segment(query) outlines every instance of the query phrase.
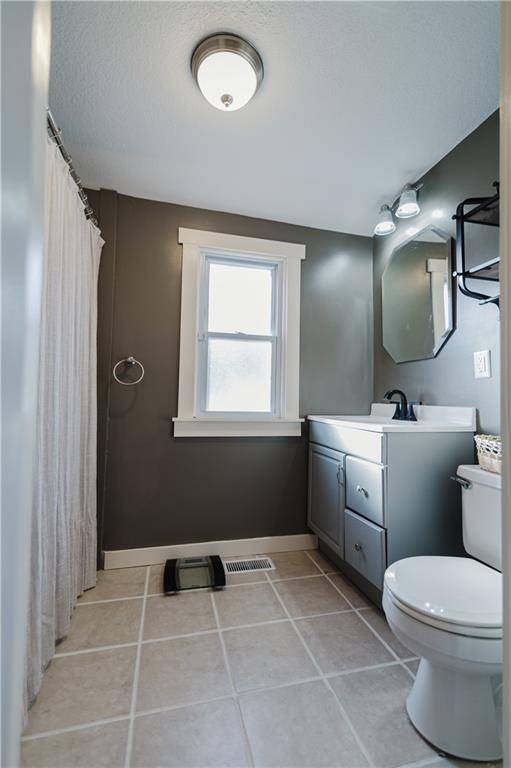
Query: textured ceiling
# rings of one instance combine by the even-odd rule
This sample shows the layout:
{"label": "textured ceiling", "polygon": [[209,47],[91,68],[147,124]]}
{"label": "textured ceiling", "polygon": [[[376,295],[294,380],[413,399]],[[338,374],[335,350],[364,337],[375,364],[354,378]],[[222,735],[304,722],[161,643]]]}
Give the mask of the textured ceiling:
{"label": "textured ceiling", "polygon": [[[495,2],[57,2],[53,3],[53,46],[50,103],[85,184],[112,188],[126,194],[354,233],[371,234],[379,205],[433,165],[498,107],[499,85],[499,4]],[[225,30],[244,36],[257,47],[264,61],[265,79],[254,99],[242,111],[224,114],[208,105],[192,80],[189,63],[193,49],[203,36]]]}

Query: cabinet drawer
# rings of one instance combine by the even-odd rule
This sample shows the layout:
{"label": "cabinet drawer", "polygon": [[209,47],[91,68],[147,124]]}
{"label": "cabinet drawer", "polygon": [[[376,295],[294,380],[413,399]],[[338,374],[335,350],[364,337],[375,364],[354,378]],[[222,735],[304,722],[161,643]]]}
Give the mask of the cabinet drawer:
{"label": "cabinet drawer", "polygon": [[345,514],[345,560],[357,571],[369,581],[380,589],[383,589],[383,576],[386,564],[386,555],[385,530],[346,509]]}
{"label": "cabinet drawer", "polygon": [[344,427],[334,424],[311,420],[309,427],[309,440],[333,449],[365,458],[371,461],[384,463],[384,435],[380,433]]}
{"label": "cabinet drawer", "polygon": [[380,525],[384,525],[384,467],[348,455],[346,459],[346,501],[349,508]]}

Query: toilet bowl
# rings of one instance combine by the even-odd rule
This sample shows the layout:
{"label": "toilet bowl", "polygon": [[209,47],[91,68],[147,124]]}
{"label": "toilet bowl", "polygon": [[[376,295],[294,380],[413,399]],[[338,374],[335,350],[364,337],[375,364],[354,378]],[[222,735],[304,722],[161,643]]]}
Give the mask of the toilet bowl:
{"label": "toilet bowl", "polygon": [[500,513],[500,477],[493,476],[478,467],[458,467],[458,475],[467,481],[462,493],[464,537],[465,547],[485,556],[485,562],[470,558],[431,556],[409,558],[393,563],[385,572],[383,606],[390,627],[396,636],[413,654],[422,657],[414,684],[407,701],[408,716],[416,728],[431,744],[446,752],[467,759],[486,761],[500,759],[502,755],[501,727],[502,721],[502,576],[496,566],[500,566],[500,527],[496,524]]}

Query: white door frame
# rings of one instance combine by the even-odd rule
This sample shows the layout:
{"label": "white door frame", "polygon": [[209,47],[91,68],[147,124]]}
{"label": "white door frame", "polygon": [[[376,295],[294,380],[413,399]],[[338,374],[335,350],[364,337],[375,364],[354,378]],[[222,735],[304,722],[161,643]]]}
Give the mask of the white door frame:
{"label": "white door frame", "polygon": [[38,362],[43,254],[46,118],[50,53],[50,2],[5,2],[1,4],[2,64],[2,455],[1,469],[2,473],[2,676],[1,680],[2,720],[2,750],[1,765],[7,768],[19,765],[19,743],[22,724],[22,708],[30,563],[30,542]]}
{"label": "white door frame", "polygon": [[503,515],[503,571],[504,593],[504,723],[503,731],[504,765],[511,766],[511,562],[511,2],[503,1],[501,5],[501,90],[500,113],[500,236],[501,278],[501,351],[502,355],[501,378],[501,427],[503,439],[503,488],[502,493]]}

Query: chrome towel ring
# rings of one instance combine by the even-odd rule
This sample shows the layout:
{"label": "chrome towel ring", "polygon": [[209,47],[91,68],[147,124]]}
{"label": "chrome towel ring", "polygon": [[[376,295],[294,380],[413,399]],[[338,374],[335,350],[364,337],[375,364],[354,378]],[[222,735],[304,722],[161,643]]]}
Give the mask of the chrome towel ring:
{"label": "chrome towel ring", "polygon": [[[144,377],[145,373],[144,366],[137,360],[134,357],[130,356],[126,358],[121,360],[116,363],[113,369],[113,376],[116,381],[120,384],[126,386],[131,386],[140,383]],[[118,367],[123,364],[127,367],[132,367],[137,364],[140,367],[141,371],[140,377],[134,381],[123,381],[119,379],[116,372]]]}

